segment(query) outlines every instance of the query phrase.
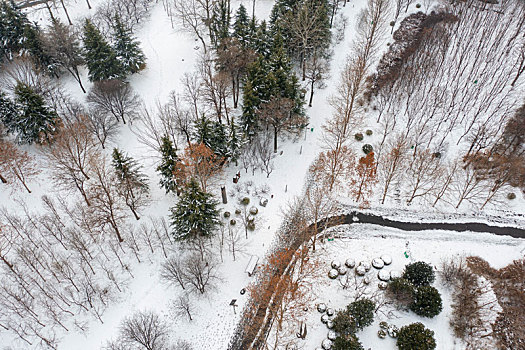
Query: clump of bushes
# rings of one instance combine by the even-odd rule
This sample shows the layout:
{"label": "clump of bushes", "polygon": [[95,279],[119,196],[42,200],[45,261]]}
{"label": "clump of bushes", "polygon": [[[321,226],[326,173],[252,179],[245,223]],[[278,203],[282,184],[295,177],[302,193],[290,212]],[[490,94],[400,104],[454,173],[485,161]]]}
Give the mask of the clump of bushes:
{"label": "clump of bushes", "polygon": [[250,202],[250,198],[249,197],[245,197],[239,202],[243,205],[247,206]]}
{"label": "clump of bushes", "polygon": [[363,134],[361,133],[356,133],[354,136],[357,141],[362,141],[364,138]]}
{"label": "clump of bushes", "polygon": [[405,266],[404,275],[403,273],[403,278],[410,282],[415,286],[429,285],[434,282],[435,278],[434,270],[433,270],[432,266],[424,262],[420,261],[418,262],[412,263]]}
{"label": "clump of bushes", "polygon": [[410,307],[411,310],[420,316],[427,317],[431,318],[438,315],[443,309],[441,296],[438,290],[431,286],[421,286],[416,289],[414,296],[414,300]]}
{"label": "clump of bushes", "polygon": [[403,278],[396,278],[389,282],[386,291],[386,295],[391,299],[396,301],[401,309],[408,309],[414,300],[415,288],[413,284],[407,280]]}
{"label": "clump of bushes", "polygon": [[400,350],[432,350],[436,348],[436,343],[434,337],[434,331],[427,329],[422,323],[418,322],[402,327],[399,331],[398,336],[396,344]]}
{"label": "clump of bushes", "polygon": [[362,298],[348,305],[345,310],[339,311],[333,321],[334,325],[333,329],[341,335],[346,338],[372,324],[374,316],[375,304],[372,300],[366,298]]}
{"label": "clump of bushes", "polygon": [[368,155],[369,153],[373,151],[373,149],[372,145],[368,144],[364,144],[366,145],[363,145],[362,150],[364,153]]}

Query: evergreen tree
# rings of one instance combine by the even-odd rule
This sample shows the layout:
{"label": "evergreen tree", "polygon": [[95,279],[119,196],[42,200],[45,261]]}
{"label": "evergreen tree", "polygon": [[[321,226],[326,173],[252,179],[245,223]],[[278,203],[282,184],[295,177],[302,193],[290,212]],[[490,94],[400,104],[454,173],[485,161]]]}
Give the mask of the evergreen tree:
{"label": "evergreen tree", "polygon": [[397,339],[396,343],[397,347],[401,350],[432,350],[436,348],[436,343],[434,337],[434,332],[428,329],[421,323],[417,322],[403,327],[399,330]]}
{"label": "evergreen tree", "polygon": [[266,58],[268,58],[270,54],[272,45],[271,41],[272,41],[270,36],[267,30],[267,26],[266,21],[262,21],[258,27],[257,26],[257,31],[251,48],[259,54]]}
{"label": "evergreen tree", "polygon": [[249,18],[246,9],[242,3],[238,9],[235,16],[235,20],[233,24],[233,37],[237,38],[243,47],[244,48],[249,47],[250,42],[249,37]]}
{"label": "evergreen tree", "polygon": [[231,20],[230,0],[220,0],[218,4],[214,7],[213,11],[212,22],[212,31],[214,35],[213,41],[214,41],[217,47],[223,43],[225,39],[229,37],[229,31]]}
{"label": "evergreen tree", "polygon": [[16,103],[18,111],[16,118],[13,122],[7,125],[8,129],[17,133],[18,142],[30,144],[34,142],[40,143],[45,142],[49,142],[52,134],[56,133],[58,124],[58,116],[54,110],[46,106],[44,99],[30,87],[23,83],[19,82],[15,88]]}
{"label": "evergreen tree", "polygon": [[365,350],[364,349],[358,338],[354,335],[352,335],[347,338],[339,336],[334,340],[333,344],[331,349],[334,350]]}
{"label": "evergreen tree", "polygon": [[355,332],[363,330],[366,327],[372,324],[374,316],[375,307],[375,303],[371,300],[366,298],[362,298],[348,305],[346,310],[351,317],[354,321],[355,327]]}
{"label": "evergreen tree", "polygon": [[432,266],[422,261],[418,261],[405,266],[403,277],[410,282],[415,286],[431,285],[435,279],[435,274]]}
{"label": "evergreen tree", "polygon": [[24,27],[25,47],[29,53],[35,65],[36,66],[46,73],[55,77],[58,78],[58,64],[54,57],[49,54],[45,47],[43,38],[43,34],[38,26],[29,24]]}
{"label": "evergreen tree", "polygon": [[177,191],[177,184],[173,173],[179,160],[172,142],[167,135],[161,138],[161,145],[160,149],[161,157],[161,163],[156,169],[160,174],[160,184],[166,191],[166,193],[173,192]]}
{"label": "evergreen tree", "polygon": [[269,101],[275,88],[275,80],[273,75],[270,71],[267,61],[263,57],[259,57],[249,68],[245,84],[243,88],[243,112],[241,120],[243,129],[247,135],[253,136],[258,128],[259,124],[257,118],[257,111],[261,103]]}
{"label": "evergreen tree", "polygon": [[427,286],[426,285],[418,287],[414,295],[414,300],[410,307],[410,309],[420,316],[427,317],[431,318],[438,315],[443,309],[441,296],[438,290],[431,286]]}
{"label": "evergreen tree", "polygon": [[22,50],[23,50],[25,42],[24,29],[29,23],[26,15],[20,9],[13,0],[7,1],[0,1],[0,62],[6,58],[10,60]]}
{"label": "evergreen tree", "polygon": [[235,122],[232,116],[229,126],[228,131],[228,148],[230,155],[231,160],[236,162],[239,156],[242,145],[242,141],[241,134],[238,129],[238,127]]}
{"label": "evergreen tree", "polygon": [[221,157],[228,158],[230,157],[230,154],[228,146],[228,140],[225,129],[223,124],[215,121],[212,121],[204,115],[196,121],[195,126],[195,139],[197,143],[201,143],[209,148],[217,155]]}
{"label": "evergreen tree", "polygon": [[140,166],[136,160],[124,154],[119,149],[114,148],[112,155],[112,164],[115,170],[118,182],[119,194],[125,199],[126,204],[133,213],[136,219],[139,220],[138,211],[139,207],[145,204],[149,196],[149,187],[146,175],[142,171],[142,166]]}
{"label": "evergreen tree", "polygon": [[213,199],[212,195],[201,190],[197,182],[193,178],[187,185],[178,202],[175,207],[171,208],[171,221],[172,233],[177,240],[185,240],[200,237],[211,236],[216,227],[220,224],[219,215],[217,208],[218,203]]}
{"label": "evergreen tree", "polygon": [[18,112],[16,108],[15,103],[4,93],[0,91],[0,121],[2,122],[9,132],[15,132],[16,130],[14,126],[18,117]]}
{"label": "evergreen tree", "polygon": [[86,20],[84,25],[83,32],[84,58],[89,71],[88,76],[91,81],[95,81],[117,79],[124,77],[125,73],[117,58],[115,51],[107,42],[98,29],[88,20]]}
{"label": "evergreen tree", "polygon": [[131,32],[122,22],[120,17],[117,14],[114,19],[113,27],[114,43],[113,48],[115,52],[117,60],[119,61],[125,73],[131,74],[136,73],[145,67],[145,56],[139,45],[139,42],[133,37]]}

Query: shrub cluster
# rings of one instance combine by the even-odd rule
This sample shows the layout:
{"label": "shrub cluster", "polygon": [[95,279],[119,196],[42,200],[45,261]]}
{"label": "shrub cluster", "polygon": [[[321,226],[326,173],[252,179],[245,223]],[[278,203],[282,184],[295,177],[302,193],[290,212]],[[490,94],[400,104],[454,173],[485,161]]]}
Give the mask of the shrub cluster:
{"label": "shrub cluster", "polygon": [[336,316],[333,320],[333,328],[339,335],[338,347],[333,347],[333,349],[362,349],[362,347],[355,335],[356,332],[362,330],[373,323],[375,306],[375,302],[366,298],[362,298],[348,305],[345,310],[338,311]]}
{"label": "shrub cluster", "polygon": [[427,329],[422,323],[418,322],[402,327],[399,331],[398,336],[396,344],[399,350],[432,350],[436,348],[436,343],[434,337],[434,331]]}

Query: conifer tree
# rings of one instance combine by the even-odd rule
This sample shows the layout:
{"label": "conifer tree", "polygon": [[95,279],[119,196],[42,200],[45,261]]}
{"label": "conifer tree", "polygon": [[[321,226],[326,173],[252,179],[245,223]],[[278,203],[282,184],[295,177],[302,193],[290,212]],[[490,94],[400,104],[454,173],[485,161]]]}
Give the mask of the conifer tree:
{"label": "conifer tree", "polygon": [[36,67],[38,67],[43,71],[48,74],[58,78],[58,64],[54,57],[49,54],[45,47],[44,43],[43,34],[38,26],[29,24],[24,27],[25,47],[29,53]]}
{"label": "conifer tree", "polygon": [[269,57],[271,50],[271,38],[268,32],[267,27],[266,21],[262,21],[257,28],[257,30],[254,41],[251,48],[264,57],[267,58]]}
{"label": "conifer tree", "polygon": [[4,93],[0,91],[0,120],[4,125],[7,129],[7,130],[11,132],[15,131],[14,128],[15,123],[18,118],[17,117],[18,112],[16,108],[15,103]]}
{"label": "conifer tree", "polygon": [[213,41],[217,47],[222,44],[224,40],[230,36],[229,30],[231,22],[231,17],[230,0],[220,0],[218,4],[214,7],[212,19],[212,31],[214,36]]}
{"label": "conifer tree", "polygon": [[232,117],[230,122],[228,126],[228,148],[231,160],[236,162],[240,155],[240,150],[242,146],[242,141],[241,134],[238,129],[238,127],[233,117]]}
{"label": "conifer tree", "polygon": [[172,142],[171,141],[168,136],[162,137],[160,150],[161,156],[161,163],[156,169],[160,174],[160,184],[166,191],[166,193],[173,192],[177,192],[177,185],[176,180],[174,176],[174,171],[179,160]]}
{"label": "conifer tree", "polygon": [[237,38],[241,44],[244,48],[248,47],[250,42],[248,37],[249,33],[249,18],[246,9],[242,3],[238,9],[235,16],[235,20],[233,24],[233,37]]}
{"label": "conifer tree", "polygon": [[21,50],[23,50],[25,41],[24,30],[25,26],[29,24],[26,14],[22,12],[13,0],[7,1],[0,1],[0,62],[7,58],[7,59],[11,60],[14,56],[19,54]]}
{"label": "conifer tree", "polygon": [[114,148],[112,155],[112,163],[119,182],[118,187],[118,192],[125,200],[126,204],[130,209],[137,220],[139,220],[138,211],[140,207],[146,204],[149,198],[149,187],[146,175],[142,171],[142,166],[140,166],[136,160],[124,154],[119,149]]}
{"label": "conifer tree", "polygon": [[204,237],[212,235],[214,230],[219,224],[219,214],[217,208],[218,203],[213,199],[212,195],[201,190],[197,182],[191,178],[175,207],[171,208],[171,213],[170,217],[173,237],[178,240],[186,240],[200,237]]}
{"label": "conifer tree", "polygon": [[195,139],[197,143],[201,143],[209,148],[217,155],[224,158],[229,158],[230,154],[228,147],[228,140],[225,129],[223,124],[211,120],[203,115],[203,116],[196,121],[195,128]]}
{"label": "conifer tree", "polygon": [[41,143],[50,141],[52,134],[56,133],[58,124],[58,116],[55,111],[48,107],[42,97],[29,86],[20,81],[15,88],[16,104],[18,112],[13,122],[6,125],[10,131],[17,133],[18,142],[30,144],[34,142]]}
{"label": "conifer tree", "polygon": [[91,81],[98,81],[122,78],[125,74],[122,67],[117,58],[115,51],[107,42],[99,30],[88,20],[86,20],[84,25],[83,32],[84,58],[89,71],[88,76]]}
{"label": "conifer tree", "polygon": [[139,42],[132,35],[131,30],[125,27],[118,15],[115,15],[113,26],[114,45],[113,46],[117,59],[120,63],[126,73],[131,74],[136,73],[144,68],[146,58],[142,50],[139,45]]}

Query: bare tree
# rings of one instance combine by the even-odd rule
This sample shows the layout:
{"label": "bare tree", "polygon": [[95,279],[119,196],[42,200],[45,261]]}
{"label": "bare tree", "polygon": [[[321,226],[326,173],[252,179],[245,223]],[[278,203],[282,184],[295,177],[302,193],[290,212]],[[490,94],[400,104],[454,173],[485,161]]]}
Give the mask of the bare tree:
{"label": "bare tree", "polygon": [[8,141],[0,140],[0,181],[3,183],[7,183],[12,180],[16,180],[21,185],[30,193],[32,193],[27,184],[30,179],[36,176],[41,172],[35,161],[28,153],[20,149],[12,143]]}
{"label": "bare tree", "polygon": [[270,132],[266,131],[260,131],[252,141],[254,145],[255,153],[259,166],[260,164],[261,169],[265,171],[267,175],[267,179],[269,177],[274,168],[273,159],[275,155],[272,145],[272,136]]}
{"label": "bare tree", "polygon": [[169,340],[169,330],[165,322],[161,319],[159,315],[151,311],[140,311],[129,317],[124,319],[120,326],[120,333],[118,341],[125,345],[128,349],[138,349],[136,348],[147,350],[167,350],[169,347],[168,338]]}
{"label": "bare tree", "polygon": [[314,51],[310,59],[306,61],[305,68],[305,75],[309,85],[310,85],[310,90],[309,107],[312,107],[314,92],[314,88],[321,88],[325,87],[324,81],[328,78],[329,68],[328,62],[326,58],[321,55],[318,51]]}
{"label": "bare tree", "polygon": [[176,17],[177,21],[181,24],[181,28],[186,31],[196,35],[202,44],[205,52],[207,51],[207,47],[204,32],[208,29],[204,20],[206,15],[205,11],[201,5],[201,0],[165,0],[165,7],[170,17]]}
{"label": "bare tree", "polygon": [[173,301],[171,306],[174,311],[177,318],[187,317],[189,321],[193,321],[192,314],[194,311],[194,307],[192,303],[188,294],[183,294],[178,297],[177,300]]}
{"label": "bare tree", "polygon": [[185,288],[186,278],[182,260],[177,256],[171,256],[162,264],[161,273],[160,275],[162,280],[168,283],[173,284],[178,283],[184,290]]}
{"label": "bare tree", "polygon": [[189,284],[193,290],[197,291],[203,294],[208,290],[214,288],[219,280],[218,270],[218,263],[212,258],[210,258],[206,261],[202,259],[200,254],[196,253],[192,253],[183,261],[184,270],[184,274],[187,284]]}
{"label": "bare tree", "polygon": [[126,125],[126,119],[132,122],[138,115],[138,111],[141,105],[141,100],[139,96],[133,92],[129,84],[119,80],[108,80],[104,81],[100,81],[95,83],[87,98],[88,102],[93,109],[97,109],[101,112],[111,114],[119,121],[122,121]]}
{"label": "bare tree", "polygon": [[87,126],[92,134],[97,138],[101,145],[104,150],[107,142],[108,141],[113,141],[117,135],[119,131],[119,124],[118,120],[114,119],[113,116],[100,109],[96,108],[91,108],[87,114]]}

